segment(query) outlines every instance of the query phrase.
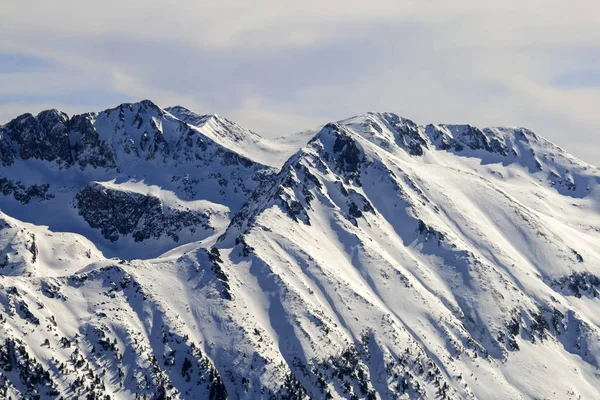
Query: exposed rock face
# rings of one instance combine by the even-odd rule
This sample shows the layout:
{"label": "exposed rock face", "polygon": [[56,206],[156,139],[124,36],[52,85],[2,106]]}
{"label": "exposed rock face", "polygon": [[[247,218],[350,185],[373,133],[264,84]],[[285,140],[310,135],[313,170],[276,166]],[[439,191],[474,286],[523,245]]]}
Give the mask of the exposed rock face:
{"label": "exposed rock face", "polygon": [[77,164],[82,168],[89,166],[95,168],[111,169],[117,167],[117,158],[115,149],[109,145],[106,141],[101,140],[93,125],[95,118],[95,114],[85,114],[74,116],[71,120],[70,124],[71,128],[70,134],[73,145],[73,151]]}
{"label": "exposed rock face", "polygon": [[48,161],[55,161],[59,164],[66,166],[70,165],[73,161],[71,156],[68,131],[69,131],[69,121],[67,115],[56,110],[49,110],[41,112],[36,118],[30,114],[24,114],[0,128],[1,143],[0,150],[2,161],[5,166],[13,163],[17,156],[26,161],[31,158]]}
{"label": "exposed rock face", "polygon": [[[491,153],[495,153],[505,157],[509,155],[509,150],[506,144],[503,140],[492,133],[469,125],[442,125],[436,126],[432,125],[428,125],[425,130],[426,134],[430,137],[432,142],[444,150],[453,150],[457,152],[461,152],[466,148],[472,150],[482,150]],[[516,153],[511,154],[516,155]]]}
{"label": "exposed rock face", "polygon": [[179,242],[179,236],[186,228],[192,235],[198,230],[214,230],[209,224],[209,217],[205,214],[198,211],[174,209],[164,206],[158,198],[153,196],[107,188],[99,184],[90,184],[75,196],[74,205],[78,212],[92,228],[100,229],[104,237],[113,242],[118,240],[120,236],[131,236],[137,243],[151,238],[156,239],[166,236],[175,242]]}

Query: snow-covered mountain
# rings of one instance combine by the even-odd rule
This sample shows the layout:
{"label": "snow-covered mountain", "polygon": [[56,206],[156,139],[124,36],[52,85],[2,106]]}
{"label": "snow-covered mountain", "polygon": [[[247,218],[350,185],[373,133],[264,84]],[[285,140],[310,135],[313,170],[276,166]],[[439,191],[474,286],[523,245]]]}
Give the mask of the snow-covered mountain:
{"label": "snow-covered mountain", "polygon": [[35,117],[29,114],[22,115],[0,128],[0,158],[3,164],[0,190],[5,195],[0,201],[0,206],[12,216],[31,223],[48,226],[54,231],[71,231],[89,237],[109,256],[146,258],[158,255],[178,245],[216,235],[227,225],[231,215],[235,213],[262,180],[275,173],[276,169],[251,160],[226,146],[227,142],[182,121],[148,100],[134,104],[126,104],[98,113],[88,113],[68,118],[65,114],[55,110],[44,111]]}
{"label": "snow-covered mountain", "polygon": [[[478,128],[468,125],[419,125],[391,113],[370,113],[325,125],[322,129],[282,141],[280,146],[221,117],[200,115],[179,106],[163,109],[146,101],[70,118],[57,111],[21,116],[0,128],[1,189],[0,248],[0,397],[86,398],[307,398],[594,399],[600,395],[600,172],[525,128]],[[309,137],[313,137],[293,154],[290,144]]]}

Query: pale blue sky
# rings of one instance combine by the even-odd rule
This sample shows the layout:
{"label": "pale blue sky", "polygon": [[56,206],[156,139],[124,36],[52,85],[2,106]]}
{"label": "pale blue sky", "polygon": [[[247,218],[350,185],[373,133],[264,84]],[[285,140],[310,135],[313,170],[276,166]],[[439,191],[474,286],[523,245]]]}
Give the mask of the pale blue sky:
{"label": "pale blue sky", "polygon": [[234,1],[155,1],[109,0],[97,3],[68,0],[49,2],[0,0],[0,124],[23,112],[36,112],[46,108],[58,108],[71,113],[104,109],[120,103],[148,98],[163,106],[182,104],[200,113],[220,113],[262,134],[278,136],[368,111],[391,111],[421,123],[470,123],[481,126],[498,125],[525,125],[590,163],[600,165],[600,5],[597,1],[531,0],[506,0],[498,3],[469,0],[378,0],[370,1],[344,0],[289,2],[280,0]]}

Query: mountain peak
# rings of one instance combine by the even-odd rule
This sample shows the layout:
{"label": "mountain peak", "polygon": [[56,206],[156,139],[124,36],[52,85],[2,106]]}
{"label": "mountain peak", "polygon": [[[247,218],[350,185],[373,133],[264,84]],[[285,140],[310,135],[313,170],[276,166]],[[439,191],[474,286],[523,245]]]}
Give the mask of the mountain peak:
{"label": "mountain peak", "polygon": [[65,127],[69,119],[68,115],[65,113],[56,109],[51,109],[42,111],[35,117],[48,132],[58,125]]}
{"label": "mountain peak", "polygon": [[36,117],[38,119],[44,119],[48,118],[60,120],[64,121],[68,120],[68,115],[64,112],[57,109],[47,109],[49,110],[44,110],[39,113]]}
{"label": "mountain peak", "polygon": [[210,114],[206,115],[198,114],[183,106],[178,105],[174,106],[166,107],[165,110],[177,118],[191,125],[198,127],[204,124],[208,119],[213,117],[214,115]]}
{"label": "mountain peak", "polygon": [[9,121],[7,125],[10,124],[21,124],[29,120],[34,119],[35,119],[35,116],[32,114],[28,112],[26,113],[21,114]]}
{"label": "mountain peak", "polygon": [[164,110],[159,106],[150,100],[146,99],[136,102],[128,102],[120,104],[118,106],[104,110],[104,112],[119,111],[123,111],[127,110],[131,111],[136,110],[136,111],[147,110],[151,111],[156,114],[161,116],[165,114],[165,110]]}
{"label": "mountain peak", "polygon": [[428,141],[424,134],[423,130],[415,123],[408,119],[400,117],[396,114],[387,112],[380,113],[376,112],[369,112],[346,119],[335,122],[328,123],[316,134],[316,138],[322,137],[332,133],[336,136],[343,136],[354,137],[360,140],[365,140],[385,151],[394,151],[394,149],[399,148],[407,152],[411,155],[423,155],[424,150],[429,147]]}

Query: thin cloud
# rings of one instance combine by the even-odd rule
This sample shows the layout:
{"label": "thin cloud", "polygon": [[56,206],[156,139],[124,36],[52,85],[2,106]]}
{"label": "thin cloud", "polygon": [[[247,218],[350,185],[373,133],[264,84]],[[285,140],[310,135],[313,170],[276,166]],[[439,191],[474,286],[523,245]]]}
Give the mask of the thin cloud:
{"label": "thin cloud", "polygon": [[3,3],[0,12],[0,52],[39,60],[53,67],[42,70],[0,71],[0,101],[4,106],[0,118],[10,112],[28,111],[36,105],[58,103],[68,111],[80,110],[83,103],[91,109],[102,109],[123,101],[148,97],[164,106],[179,103],[203,113],[216,111],[256,131],[278,135],[312,127],[316,123],[343,118],[366,111],[392,111],[420,122],[468,122],[479,125],[520,125],[530,127],[589,162],[596,162],[600,120],[594,107],[600,96],[600,88],[594,74],[577,71],[598,71],[600,48],[600,4],[596,1],[582,0],[576,5],[557,0],[536,0],[485,2],[468,0],[446,1],[307,1],[294,3],[264,0],[255,2],[129,1],[108,0],[90,8],[89,3],[63,0],[49,4],[29,1]]}

